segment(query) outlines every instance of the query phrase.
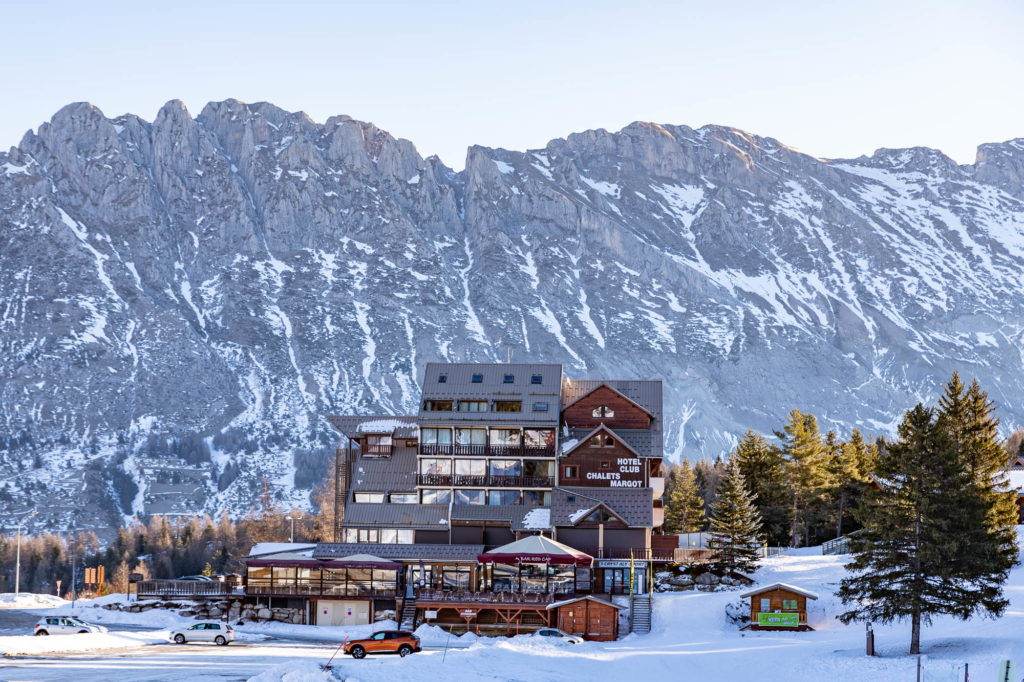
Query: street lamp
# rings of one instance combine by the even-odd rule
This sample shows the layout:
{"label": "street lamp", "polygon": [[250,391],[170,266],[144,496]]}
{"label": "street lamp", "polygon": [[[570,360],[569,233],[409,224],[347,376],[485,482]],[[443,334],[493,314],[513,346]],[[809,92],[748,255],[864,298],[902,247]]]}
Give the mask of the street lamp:
{"label": "street lamp", "polygon": [[28,514],[18,523],[17,530],[16,570],[16,599],[20,592],[20,552],[21,530],[26,521],[32,516],[37,514],[37,511],[33,511]]}
{"label": "street lamp", "polygon": [[290,543],[294,543],[294,524],[296,519],[302,517],[297,517],[287,516],[286,520],[290,521]]}

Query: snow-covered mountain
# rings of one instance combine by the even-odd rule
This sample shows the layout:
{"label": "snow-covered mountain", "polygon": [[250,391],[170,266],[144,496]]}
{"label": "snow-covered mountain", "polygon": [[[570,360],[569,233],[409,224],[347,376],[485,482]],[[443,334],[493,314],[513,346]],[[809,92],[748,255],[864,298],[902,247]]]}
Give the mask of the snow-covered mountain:
{"label": "snow-covered mountain", "polygon": [[329,413],[413,411],[423,363],[433,360],[525,360],[563,361],[568,375],[665,378],[667,453],[697,458],[725,451],[743,430],[775,428],[794,406],[818,414],[825,426],[889,434],[903,409],[933,396],[954,368],[979,379],[997,401],[1006,426],[1024,423],[1024,285],[1024,139],[981,146],[975,165],[960,165],[932,149],[885,150],[853,160],[816,159],[775,141],[728,128],[633,124],[618,132],[586,131],[524,153],[472,146],[462,173],[417,153],[412,143],[343,115],[318,124],[302,113],[231,100],[207,105],[194,120],[177,100],[162,107],[152,124],[130,114],[110,120],[91,104],[70,104],[0,159],[0,496],[10,510],[40,506],[40,524],[58,527],[101,515],[109,524],[132,512],[246,510],[264,476],[290,501],[301,502],[335,441]]}

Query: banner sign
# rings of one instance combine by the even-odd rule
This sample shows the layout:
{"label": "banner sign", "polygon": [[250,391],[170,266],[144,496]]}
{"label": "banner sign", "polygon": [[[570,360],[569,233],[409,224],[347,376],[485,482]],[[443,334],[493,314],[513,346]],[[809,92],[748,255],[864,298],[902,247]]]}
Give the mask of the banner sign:
{"label": "banner sign", "polygon": [[758,625],[769,627],[799,627],[799,613],[772,613],[758,612]]}
{"label": "banner sign", "polygon": [[[597,566],[601,568],[630,568],[630,560],[617,560],[599,559],[597,562]],[[646,568],[647,564],[647,560],[637,560],[632,563],[637,568]]]}

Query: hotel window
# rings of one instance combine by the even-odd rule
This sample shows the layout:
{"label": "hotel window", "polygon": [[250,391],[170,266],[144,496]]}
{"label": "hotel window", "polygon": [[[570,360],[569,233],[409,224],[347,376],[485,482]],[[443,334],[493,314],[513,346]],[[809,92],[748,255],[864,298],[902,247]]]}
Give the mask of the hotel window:
{"label": "hotel window", "polygon": [[549,460],[524,460],[524,472],[526,476],[547,477],[552,477],[554,474],[554,462]]}
{"label": "hotel window", "polygon": [[454,407],[453,400],[428,400],[424,402],[424,411],[452,411]]}
{"label": "hotel window", "polygon": [[425,489],[421,491],[421,502],[424,504],[449,504],[451,500],[451,491],[446,489]]}
{"label": "hotel window", "polygon": [[450,475],[452,471],[452,463],[451,459],[445,459],[425,458],[420,460],[420,474],[427,475]]}
{"label": "hotel window", "polygon": [[451,445],[452,439],[452,433],[450,429],[425,428],[421,430],[421,440],[423,445],[441,445],[446,446]]}
{"label": "hotel window", "polygon": [[493,446],[516,446],[520,445],[521,441],[520,431],[517,429],[491,429],[490,434],[490,444]]}
{"label": "hotel window", "polygon": [[456,444],[462,446],[471,445],[482,446],[486,444],[486,429],[480,428],[457,428],[455,433],[456,437]]}
{"label": "hotel window", "polygon": [[760,598],[760,612],[771,612],[770,603],[770,598]]}
{"label": "hotel window", "polygon": [[782,610],[797,610],[798,608],[797,604],[797,600],[793,599],[794,600],[784,599],[782,602]]}
{"label": "hotel window", "polygon": [[607,406],[599,406],[592,411],[592,418],[613,418],[615,414],[613,409]]}
{"label": "hotel window", "polygon": [[521,502],[521,493],[517,490],[491,490],[488,494],[488,505],[519,505]]}
{"label": "hotel window", "polygon": [[472,383],[482,383],[483,381],[483,375],[481,374],[473,374],[471,379]]}
{"label": "hotel window", "polygon": [[503,383],[507,384],[511,384],[514,383],[514,375],[510,374],[505,374],[503,377]]}
{"label": "hotel window", "polygon": [[445,374],[440,374],[438,378],[438,383],[446,383],[447,381],[447,375]]}
{"label": "hotel window", "polygon": [[401,504],[417,504],[417,495],[414,493],[393,493],[389,495],[389,502]]}
{"label": "hotel window", "polygon": [[[455,473],[457,476],[478,477],[483,477],[486,475],[487,463],[485,459],[457,459],[455,462]],[[484,485],[481,481],[475,485]]]}
{"label": "hotel window", "polygon": [[538,374],[535,374],[531,376],[531,384],[537,385],[542,384],[542,375]]}
{"label": "hotel window", "polygon": [[578,478],[578,467],[575,465],[567,465],[563,467],[563,479],[574,479]]}
{"label": "hotel window", "polygon": [[458,412],[488,412],[488,402],[479,400],[460,400],[458,404]]}
{"label": "hotel window", "polygon": [[492,477],[497,476],[520,476],[522,473],[522,462],[518,460],[509,460],[493,459],[489,461],[489,472]]}
{"label": "hotel window", "polygon": [[602,460],[599,465],[601,470],[607,470],[611,468],[611,462],[607,460]]}
{"label": "hotel window", "polygon": [[533,411],[538,412],[544,412],[548,411],[548,403],[544,402],[538,402],[533,404]]}
{"label": "hotel window", "polygon": [[414,531],[411,529],[399,529],[397,532],[397,544],[414,544]]}
{"label": "hotel window", "polygon": [[358,543],[379,543],[379,533],[378,529],[358,529]]}
{"label": "hotel window", "polygon": [[384,493],[362,493],[356,492],[354,498],[355,502],[360,503],[384,503]]}
{"label": "hotel window", "polygon": [[353,528],[346,528],[344,534],[344,542],[349,543],[358,543],[358,530]]}
{"label": "hotel window", "polygon": [[599,434],[591,438],[589,442],[590,447],[613,447],[615,444],[614,439],[610,436],[606,434]]}
{"label": "hotel window", "polygon": [[521,412],[522,405],[522,401],[504,401],[496,400],[494,403],[494,412]]}
{"label": "hotel window", "polygon": [[380,544],[397,544],[397,529],[380,529]]}
{"label": "hotel window", "polygon": [[485,504],[485,490],[478,490],[456,489],[454,492],[454,502],[457,504],[464,504],[481,505]]}
{"label": "hotel window", "polygon": [[528,429],[524,431],[524,443],[527,447],[536,448],[553,447],[555,443],[555,431],[546,429],[542,430],[538,429]]}
{"label": "hotel window", "polygon": [[551,503],[551,495],[550,491],[523,491],[524,500],[522,504],[530,506],[549,506]]}

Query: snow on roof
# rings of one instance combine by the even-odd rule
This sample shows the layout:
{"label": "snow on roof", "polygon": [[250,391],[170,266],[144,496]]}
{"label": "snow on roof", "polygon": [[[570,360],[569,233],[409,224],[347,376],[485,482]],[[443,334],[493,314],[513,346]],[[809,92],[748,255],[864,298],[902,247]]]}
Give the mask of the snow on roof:
{"label": "snow on roof", "polygon": [[599,598],[592,595],[587,595],[583,596],[577,597],[560,601],[553,602],[546,607],[547,610],[557,609],[562,606],[581,601],[588,600],[607,605],[618,609],[622,609],[626,607]]}
{"label": "snow on roof", "polygon": [[253,557],[286,552],[311,556],[313,550],[316,546],[315,543],[285,543],[263,542],[261,543],[256,543],[251,549],[248,556]]}
{"label": "snow on roof", "polygon": [[523,517],[522,524],[523,528],[529,530],[551,529],[551,508],[533,508]]}
{"label": "snow on roof", "polygon": [[1010,488],[1022,491],[1024,491],[1024,469],[1009,469],[1005,471],[1008,479]]}
{"label": "snow on roof", "polygon": [[779,582],[768,585],[755,587],[740,594],[741,599],[766,592],[771,590],[778,589],[789,591],[806,597],[813,600],[818,600],[817,594],[796,586],[786,583]]}
{"label": "snow on roof", "polygon": [[356,428],[357,432],[366,434],[379,433],[393,433],[397,428],[408,425],[408,421],[399,419],[375,419],[362,422]]}
{"label": "snow on roof", "polygon": [[561,454],[565,454],[572,450],[579,442],[579,439],[572,438],[561,443]]}
{"label": "snow on roof", "polygon": [[579,509],[571,514],[570,513],[569,519],[570,523],[574,525],[588,513],[593,508],[585,508],[583,509]]}

